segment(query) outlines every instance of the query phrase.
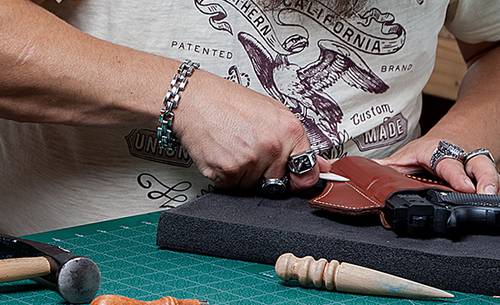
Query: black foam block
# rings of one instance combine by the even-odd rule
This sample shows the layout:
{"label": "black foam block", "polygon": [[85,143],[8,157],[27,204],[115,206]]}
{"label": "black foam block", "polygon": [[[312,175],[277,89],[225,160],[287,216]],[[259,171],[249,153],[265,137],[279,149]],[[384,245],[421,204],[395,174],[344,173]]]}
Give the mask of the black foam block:
{"label": "black foam block", "polygon": [[277,200],[259,198],[237,197],[220,194],[210,194],[182,206],[162,213],[158,225],[157,244],[162,248],[191,252],[234,259],[273,264],[280,255],[286,252],[291,252],[299,256],[311,255],[316,258],[325,258],[348,262],[383,271],[443,289],[491,295],[500,295],[500,236],[471,235],[456,241],[445,239],[421,239],[401,238],[380,226],[377,219],[365,217],[361,218],[346,218],[311,209],[304,199],[296,198]]}

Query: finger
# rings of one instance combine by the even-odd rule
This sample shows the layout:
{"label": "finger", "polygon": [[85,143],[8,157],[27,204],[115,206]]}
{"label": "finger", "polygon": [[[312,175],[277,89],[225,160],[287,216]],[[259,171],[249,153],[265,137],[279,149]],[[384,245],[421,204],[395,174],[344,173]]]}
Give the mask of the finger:
{"label": "finger", "polygon": [[451,158],[447,158],[442,160],[437,164],[436,169],[436,174],[444,180],[448,182],[452,188],[458,191],[468,193],[475,193],[476,189],[473,183],[469,177],[466,173],[463,164],[459,161]]}
{"label": "finger", "polygon": [[[317,161],[314,167],[309,171],[305,173],[298,175],[290,173],[290,186],[292,191],[297,191],[313,187],[318,182],[319,178],[319,174],[320,170],[319,171],[318,157]],[[295,146],[290,154],[291,155],[296,155],[301,154],[310,149],[310,143],[304,131],[303,136],[299,138],[299,142]]]}
{"label": "finger", "polygon": [[239,188],[239,186],[242,181],[243,176],[242,174],[244,173],[238,173],[238,174],[231,172],[218,172],[212,177],[215,177],[210,179],[214,182],[214,185],[219,189],[230,189]]}
{"label": "finger", "polygon": [[477,193],[484,194],[491,194],[493,195],[498,193],[499,189],[498,173],[496,169],[495,165],[489,158],[485,156],[480,155],[471,159],[466,165],[466,170],[470,177],[474,177],[477,182]]}
{"label": "finger", "polygon": [[[220,189],[237,189],[248,190],[255,187],[256,183],[260,178],[263,171],[263,165],[259,163],[257,158],[253,159],[247,156],[236,156],[229,153],[224,154],[223,159],[219,158],[209,165],[205,166],[202,172],[203,175],[213,181],[216,187]],[[245,166],[240,165],[245,163]]]}
{"label": "finger", "polygon": [[286,175],[287,171],[286,168],[287,158],[285,157],[281,157],[276,159],[270,164],[269,164],[265,170],[263,170],[263,174],[260,176],[266,179],[278,178],[282,178]]}
{"label": "finger", "polygon": [[262,168],[262,166],[257,165],[253,167],[247,167],[244,171],[237,184],[238,185],[238,189],[240,189],[244,191],[250,191],[255,190],[263,176],[264,168]]}
{"label": "finger", "polygon": [[252,190],[254,191],[256,187],[258,187],[261,182],[262,178],[281,178],[285,175],[285,171],[281,168],[278,170],[273,168],[269,169],[272,164],[269,162],[276,162],[275,160],[271,160],[266,158],[259,158],[261,159],[256,159],[252,162],[248,162],[245,167],[244,171],[238,183],[238,188],[244,190],[250,191]]}
{"label": "finger", "polygon": [[422,167],[418,165],[418,161],[412,158],[408,158],[405,156],[401,158],[400,156],[393,155],[389,157],[384,159],[372,159],[372,161],[384,166],[388,166],[401,173],[406,174],[412,174],[417,173],[423,171]]}
{"label": "finger", "polygon": [[[287,168],[287,164],[289,156],[307,151],[310,147],[305,131],[301,130],[303,131],[303,135],[297,138],[296,142],[294,147],[290,147],[291,151],[284,151],[272,161],[264,171],[262,177],[266,179],[277,178],[284,178],[288,171]],[[312,174],[314,178],[314,169],[309,172],[299,176],[292,174],[289,177],[289,185],[291,190],[294,191],[305,188],[313,186],[317,180],[312,183],[309,180]],[[316,164],[315,166],[318,178],[319,180],[319,170],[317,169],[318,165]],[[303,129],[302,125],[299,126]]]}
{"label": "finger", "polygon": [[320,156],[317,156],[317,160],[319,167],[319,171],[322,173],[326,173],[330,172],[331,167],[334,162],[338,160],[339,159],[330,159],[328,160]]}
{"label": "finger", "polygon": [[319,174],[320,172],[318,163],[316,163],[314,167],[309,171],[306,173],[299,175],[295,175],[297,174],[290,173],[290,187],[292,192],[307,189],[312,187],[318,182],[319,178]]}

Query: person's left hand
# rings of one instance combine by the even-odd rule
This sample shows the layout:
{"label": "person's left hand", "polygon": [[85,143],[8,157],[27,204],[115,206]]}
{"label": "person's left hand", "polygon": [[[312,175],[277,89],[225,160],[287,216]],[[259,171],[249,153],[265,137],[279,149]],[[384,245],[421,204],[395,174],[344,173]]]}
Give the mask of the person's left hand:
{"label": "person's left hand", "polygon": [[[436,167],[436,175],[450,184],[455,190],[468,193],[495,194],[499,193],[500,177],[495,165],[488,157],[481,155],[473,158],[464,166],[460,161],[448,158],[440,161]],[[423,168],[432,172],[430,161],[433,153],[442,139],[432,138],[427,138],[424,136],[409,143],[390,156],[384,159],[374,160],[381,164],[389,166],[403,173],[408,174],[418,172]]]}

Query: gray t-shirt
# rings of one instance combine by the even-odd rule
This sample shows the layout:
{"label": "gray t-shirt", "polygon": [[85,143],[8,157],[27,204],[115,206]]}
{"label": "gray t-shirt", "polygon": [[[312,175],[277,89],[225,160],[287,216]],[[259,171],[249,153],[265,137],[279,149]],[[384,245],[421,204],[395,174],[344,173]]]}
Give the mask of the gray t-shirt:
{"label": "gray t-shirt", "polygon": [[[421,92],[433,69],[438,32],[448,17],[450,28],[462,40],[472,42],[499,40],[499,1],[432,1],[426,0],[358,1],[356,14],[341,17],[320,1],[284,1],[283,7],[273,11],[265,11],[253,0],[128,0],[65,0],[60,4],[52,0],[46,0],[43,6],[82,31],[114,43],[181,60],[187,58],[200,62],[202,68],[252,89],[271,96],[288,106],[305,124],[311,144],[329,158],[353,154],[371,157],[383,157],[419,135],[418,120],[421,109]],[[177,206],[212,189],[209,181],[200,175],[185,149],[166,151],[159,149],[153,129],[139,125],[132,129],[79,127],[44,124],[31,124],[0,120],[0,203],[1,207],[0,232],[23,234],[141,213]]]}

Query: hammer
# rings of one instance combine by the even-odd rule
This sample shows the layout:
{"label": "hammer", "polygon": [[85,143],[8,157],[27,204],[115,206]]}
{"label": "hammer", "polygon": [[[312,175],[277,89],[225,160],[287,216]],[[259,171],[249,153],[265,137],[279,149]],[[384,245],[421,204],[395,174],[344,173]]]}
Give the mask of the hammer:
{"label": "hammer", "polygon": [[101,276],[98,266],[89,258],[73,255],[69,251],[59,247],[51,245],[0,234],[0,282],[8,282],[26,279],[34,279],[54,289],[69,303],[89,303],[95,296],[99,288]]}

